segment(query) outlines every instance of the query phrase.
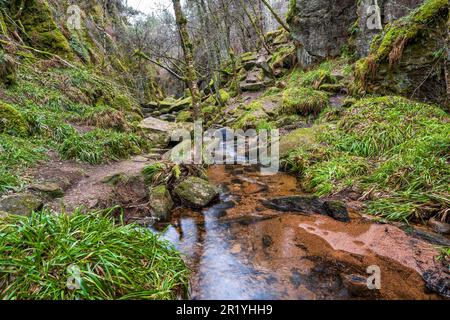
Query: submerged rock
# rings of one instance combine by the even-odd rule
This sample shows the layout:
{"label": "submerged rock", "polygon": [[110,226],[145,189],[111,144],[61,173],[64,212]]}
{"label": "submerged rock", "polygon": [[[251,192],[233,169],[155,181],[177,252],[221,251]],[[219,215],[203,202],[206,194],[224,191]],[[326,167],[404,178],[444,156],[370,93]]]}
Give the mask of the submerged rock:
{"label": "submerged rock", "polygon": [[161,185],[149,189],[149,205],[152,211],[152,216],[160,221],[169,221],[171,217],[171,210],[174,205],[172,198],[168,189],[165,185]]}
{"label": "submerged rock", "polygon": [[323,204],[323,208],[326,214],[334,219],[338,221],[345,222],[349,222],[350,220],[348,211],[346,205],[341,201],[337,201],[334,200],[330,201],[325,201]]}
{"label": "submerged rock", "polygon": [[284,212],[299,212],[305,214],[313,213],[327,215],[338,221],[345,222],[349,222],[350,220],[347,208],[343,202],[339,201],[323,201],[314,195],[298,195],[294,196],[284,196],[262,201],[267,208]]}
{"label": "submerged rock", "polygon": [[218,190],[211,184],[207,181],[203,179],[196,177],[189,177],[177,185],[173,192],[179,197],[182,202],[194,208],[201,208],[206,206],[212,202],[218,195]]}
{"label": "submerged rock", "polygon": [[279,197],[269,200],[262,201],[265,207],[272,209],[284,212],[291,212],[314,213],[323,213],[323,204],[317,196],[311,195],[299,195],[295,196],[291,196]]}
{"label": "submerged rock", "polygon": [[0,211],[9,213],[10,214],[21,215],[25,216],[29,215],[34,211],[38,211],[42,208],[44,204],[41,198],[37,196],[30,193],[25,193],[23,194],[16,194],[3,197],[0,201]]}

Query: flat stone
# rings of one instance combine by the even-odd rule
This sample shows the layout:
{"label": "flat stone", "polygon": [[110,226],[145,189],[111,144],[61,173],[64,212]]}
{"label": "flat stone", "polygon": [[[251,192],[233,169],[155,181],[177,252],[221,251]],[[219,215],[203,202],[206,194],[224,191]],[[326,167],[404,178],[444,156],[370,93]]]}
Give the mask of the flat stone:
{"label": "flat stone", "polygon": [[40,183],[37,183],[30,186],[29,189],[33,191],[37,192],[54,199],[62,197],[64,194],[64,192],[61,186],[60,187],[57,183],[49,182],[44,182]]}
{"label": "flat stone", "polygon": [[323,204],[317,196],[311,195],[297,195],[295,196],[289,196],[279,197],[268,200],[262,200],[263,205],[270,209],[285,212],[299,212],[307,214],[308,213],[319,213],[324,214]]}

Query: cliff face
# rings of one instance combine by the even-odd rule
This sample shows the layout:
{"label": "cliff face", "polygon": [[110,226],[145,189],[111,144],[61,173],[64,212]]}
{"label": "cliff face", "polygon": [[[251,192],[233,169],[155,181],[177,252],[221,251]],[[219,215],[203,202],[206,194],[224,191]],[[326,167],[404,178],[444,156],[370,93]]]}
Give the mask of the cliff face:
{"label": "cliff face", "polygon": [[[382,30],[378,28],[373,28],[372,20],[368,20],[375,17],[375,12],[372,7],[375,2],[374,0],[361,0],[357,11],[358,19],[355,25],[358,28],[355,31],[355,44],[357,52],[360,57],[369,55],[370,45],[375,36],[379,34]],[[405,16],[424,2],[424,0],[382,0],[377,1],[380,8],[380,17],[381,27],[384,28],[390,23],[400,18]]]}
{"label": "cliff face", "polygon": [[292,36],[296,43],[298,50],[298,60],[301,67],[307,67],[329,57],[334,57],[340,54],[342,49],[347,43],[350,35],[349,28],[357,19],[357,1],[353,0],[343,0],[338,2],[325,0],[292,0],[290,10],[287,19],[291,29]]}
{"label": "cliff face", "polygon": [[[323,0],[292,0],[288,18],[292,34],[297,46],[297,53],[300,67],[307,68],[323,60],[340,55],[344,50],[353,52],[355,56],[368,59],[360,61],[356,68],[361,92],[385,94],[400,94],[425,101],[448,105],[449,80],[448,37],[448,0],[360,0],[327,1]],[[379,4],[379,11],[375,11],[374,3]]]}
{"label": "cliff face", "polygon": [[[423,3],[423,0],[347,0],[337,1],[315,0],[292,0],[288,19],[291,29],[293,38],[297,41],[299,60],[302,66],[307,67],[319,61],[329,57],[334,57],[340,54],[343,48],[354,45],[358,56],[366,56],[369,52],[371,42],[376,35],[380,34],[386,25],[406,15]],[[380,10],[378,17],[373,5],[377,2]]]}

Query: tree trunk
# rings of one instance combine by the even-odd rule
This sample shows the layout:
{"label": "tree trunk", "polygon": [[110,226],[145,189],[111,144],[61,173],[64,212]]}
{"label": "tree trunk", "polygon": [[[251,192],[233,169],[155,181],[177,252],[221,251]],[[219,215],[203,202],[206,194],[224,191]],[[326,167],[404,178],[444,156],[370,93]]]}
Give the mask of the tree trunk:
{"label": "tree trunk", "polygon": [[190,91],[192,98],[193,116],[196,121],[201,116],[200,103],[200,98],[201,100],[199,89],[197,83],[197,78],[194,61],[193,46],[190,40],[189,35],[187,28],[187,21],[183,13],[181,5],[180,0],[172,0],[176,18],[176,22],[179,33],[182,48],[184,53],[184,57],[186,65],[186,74],[185,81]]}
{"label": "tree trunk", "polygon": [[281,18],[273,8],[267,0],[261,0],[263,3],[268,9],[272,14],[279,24],[288,32],[290,32],[290,29],[285,22],[284,19]]}
{"label": "tree trunk", "polygon": [[261,31],[254,19],[248,10],[244,0],[240,0],[240,3],[243,10],[247,17],[250,21],[255,31],[259,37],[262,45],[264,47],[268,54],[271,54],[271,51],[268,46],[263,31]]}

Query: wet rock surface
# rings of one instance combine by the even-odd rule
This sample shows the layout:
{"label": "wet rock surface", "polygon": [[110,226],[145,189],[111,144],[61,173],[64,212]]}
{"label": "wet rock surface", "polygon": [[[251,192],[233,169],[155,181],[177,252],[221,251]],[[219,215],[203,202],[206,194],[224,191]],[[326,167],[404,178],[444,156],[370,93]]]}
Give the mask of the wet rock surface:
{"label": "wet rock surface", "polygon": [[313,195],[298,195],[292,196],[280,197],[268,200],[263,200],[263,204],[268,208],[279,211],[286,212],[297,212],[305,214],[309,214],[313,213],[327,215],[338,221],[345,222],[349,222],[350,220],[348,211],[346,206],[342,201],[328,200],[324,201]]}
{"label": "wet rock surface", "polygon": [[162,185],[150,188],[149,193],[149,205],[152,211],[152,216],[161,221],[169,221],[171,216],[171,210],[174,205],[172,198],[168,189],[165,185]]}

